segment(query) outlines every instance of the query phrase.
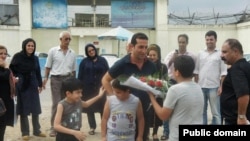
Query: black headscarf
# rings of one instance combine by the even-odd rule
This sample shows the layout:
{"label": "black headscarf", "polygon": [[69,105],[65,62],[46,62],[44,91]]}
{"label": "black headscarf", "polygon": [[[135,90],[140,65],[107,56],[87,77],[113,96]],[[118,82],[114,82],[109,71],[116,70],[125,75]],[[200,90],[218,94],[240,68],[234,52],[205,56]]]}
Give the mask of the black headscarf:
{"label": "black headscarf", "polygon": [[[14,55],[14,56],[11,62],[10,67],[14,74],[21,74],[23,77],[23,82],[22,89],[26,89],[29,86],[30,82],[30,73],[33,71],[35,71],[36,62],[35,61],[35,57],[36,43],[32,38],[28,38],[22,42],[22,50]],[[29,56],[27,55],[26,46],[29,42],[33,42],[34,44],[34,49],[33,53]]]}
{"label": "black headscarf", "polygon": [[[97,58],[98,57],[98,53],[96,47],[92,44],[90,43],[86,45],[85,48],[85,54],[87,57],[88,58],[91,60],[93,60]],[[93,57],[89,55],[88,50],[89,47],[92,47],[95,51],[95,56],[93,56]]]}

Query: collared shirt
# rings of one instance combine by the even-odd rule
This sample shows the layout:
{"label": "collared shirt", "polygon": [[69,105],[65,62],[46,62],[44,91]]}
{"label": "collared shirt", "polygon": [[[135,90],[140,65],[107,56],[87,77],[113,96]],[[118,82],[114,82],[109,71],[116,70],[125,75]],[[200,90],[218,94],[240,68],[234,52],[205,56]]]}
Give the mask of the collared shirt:
{"label": "collared shirt", "polygon": [[221,76],[225,76],[227,73],[227,65],[222,61],[220,56],[221,54],[222,53],[218,50],[215,50],[211,53],[207,51],[207,49],[200,51],[197,57],[194,73],[194,74],[198,74],[199,78],[198,83],[202,88],[217,88],[220,86],[220,82]]}
{"label": "collared shirt", "polygon": [[[131,63],[130,57],[130,53],[119,60],[115,62],[113,66],[108,71],[112,78],[117,78],[118,76],[123,74],[128,75],[145,76],[147,76],[155,73],[156,71],[156,67],[154,63],[146,59],[141,69],[138,68],[136,64]],[[148,94],[144,91],[143,91],[136,89],[131,88],[131,93],[136,96],[141,100],[144,112],[145,111],[146,111],[150,103],[150,100]]]}
{"label": "collared shirt", "polygon": [[[221,108],[222,116],[228,120],[234,123],[237,123],[238,109],[238,104],[237,99],[242,96],[247,95],[245,94],[250,95],[250,64],[244,59],[240,59],[228,69],[228,73],[223,82],[222,87],[222,92],[220,100],[221,100]],[[247,115],[248,121],[250,118],[250,103],[248,106],[246,117]]]}
{"label": "collared shirt", "polygon": [[76,71],[76,56],[75,52],[71,49],[68,49],[66,54],[64,54],[60,47],[61,46],[57,46],[55,47],[54,47],[49,50],[47,60],[45,66],[46,67],[51,69],[50,74],[53,75],[68,75],[72,73],[74,71]]}
{"label": "collared shirt", "polygon": [[[173,58],[175,51],[172,51],[165,57],[164,62],[166,65],[168,69],[168,75],[171,79],[175,79],[174,76],[174,64],[173,62],[170,66],[169,63],[172,58]],[[195,62],[196,60],[196,58],[194,54],[190,52],[186,51],[184,54],[180,54],[179,52],[178,56],[184,55],[191,56],[194,60]]]}

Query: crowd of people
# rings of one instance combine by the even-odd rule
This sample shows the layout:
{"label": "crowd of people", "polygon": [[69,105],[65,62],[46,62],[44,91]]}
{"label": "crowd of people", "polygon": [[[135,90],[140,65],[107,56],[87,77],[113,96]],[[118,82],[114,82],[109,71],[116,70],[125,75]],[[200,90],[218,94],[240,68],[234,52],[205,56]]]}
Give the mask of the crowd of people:
{"label": "crowd of people", "polygon": [[[51,48],[48,52],[48,55],[45,66],[45,76],[43,81],[42,78],[38,58],[35,54],[36,48],[36,43],[34,39],[30,38],[25,39],[22,44],[22,50],[15,54],[9,65],[6,61],[7,49],[4,45],[0,45],[0,97],[3,101],[7,110],[4,114],[0,116],[0,141],[4,140],[6,126],[13,126],[15,120],[15,115],[19,115],[20,119],[20,126],[23,140],[30,140],[30,131],[28,117],[31,114],[33,127],[32,134],[39,137],[46,137],[47,135],[40,130],[39,116],[42,112],[39,94],[46,86],[48,79],[50,79],[51,95],[52,99],[51,116],[50,124],[51,126],[49,136],[54,137],[56,141],[83,141],[87,138],[86,133],[81,131],[82,125],[82,113],[86,113],[88,118],[89,130],[88,135],[95,135],[95,131],[97,127],[95,113],[100,113],[101,123],[101,141],[113,141],[117,140],[132,141],[149,141],[150,136],[156,141],[162,140],[175,141],[179,141],[179,125],[186,124],[205,125],[209,124],[216,125],[245,125],[249,124],[250,116],[250,64],[243,57],[243,48],[240,42],[236,39],[226,39],[221,48],[216,45],[217,39],[217,33],[212,30],[205,33],[206,48],[201,50],[197,55],[188,51],[187,47],[189,39],[188,34],[181,34],[177,37],[178,47],[174,50],[168,53],[163,60],[161,54],[162,47],[156,44],[149,44],[149,40],[146,34],[139,32],[133,35],[127,45],[127,55],[121,58],[110,67],[109,66],[106,59],[100,56],[94,44],[86,44],[85,49],[85,53],[86,57],[80,63],[78,76],[76,76],[76,54],[74,50],[70,48],[71,35],[69,31],[64,31],[59,34],[60,45]],[[150,76],[157,74],[157,78],[168,82],[169,87],[164,97],[160,97],[151,92],[137,89],[124,85],[118,78],[122,75]],[[212,117],[211,123],[208,123],[208,114],[207,116],[208,105],[210,106]],[[163,132],[159,139],[158,132],[159,127],[163,127]],[[17,103],[16,108],[16,112],[14,109],[15,102]],[[153,128],[152,133],[150,133],[150,128]]]}

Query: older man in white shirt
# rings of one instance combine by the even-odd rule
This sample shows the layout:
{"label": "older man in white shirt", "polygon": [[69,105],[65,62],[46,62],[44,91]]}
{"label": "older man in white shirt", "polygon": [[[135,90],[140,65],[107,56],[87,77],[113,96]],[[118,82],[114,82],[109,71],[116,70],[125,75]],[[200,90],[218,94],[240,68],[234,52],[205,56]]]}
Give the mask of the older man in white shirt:
{"label": "older man in white shirt", "polygon": [[74,51],[69,46],[71,40],[71,36],[70,32],[66,31],[64,31],[60,33],[59,37],[60,41],[60,45],[54,47],[49,50],[48,55],[45,66],[45,77],[43,82],[43,86],[44,88],[46,84],[50,74],[51,78],[51,84],[52,102],[52,106],[51,125],[50,137],[56,137],[56,133],[53,127],[54,120],[56,112],[57,105],[59,101],[63,99],[66,96],[61,93],[61,89],[62,81],[67,78],[73,76],[75,77],[76,73],[76,55]]}

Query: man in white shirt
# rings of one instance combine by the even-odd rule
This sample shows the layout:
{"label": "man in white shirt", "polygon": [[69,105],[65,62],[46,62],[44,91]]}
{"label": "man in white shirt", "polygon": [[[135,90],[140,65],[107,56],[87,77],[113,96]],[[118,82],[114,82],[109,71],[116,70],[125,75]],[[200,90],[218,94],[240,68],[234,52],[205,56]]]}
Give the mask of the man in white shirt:
{"label": "man in white shirt", "polygon": [[168,53],[164,60],[164,62],[167,66],[168,70],[168,75],[170,78],[170,82],[173,84],[177,83],[176,82],[174,76],[174,65],[173,63],[176,57],[182,55],[186,55],[191,56],[194,60],[195,62],[196,58],[195,55],[192,53],[187,51],[188,40],[188,38],[189,40],[188,35],[184,34],[179,34],[177,40],[178,40],[178,44],[179,48],[175,50],[170,52],[171,53]]}
{"label": "man in white shirt", "polygon": [[48,55],[45,66],[45,78],[43,82],[44,89],[50,74],[51,81],[50,85],[51,83],[52,102],[52,106],[51,125],[50,137],[54,137],[56,136],[56,132],[54,130],[53,125],[56,112],[57,105],[59,101],[63,99],[66,96],[62,94],[60,90],[61,90],[62,81],[67,78],[73,76],[75,77],[76,73],[76,56],[75,52],[71,49],[69,48],[69,44],[71,40],[71,35],[68,31],[64,31],[60,33],[59,37],[60,41],[60,45],[52,48],[49,50]]}
{"label": "man in white shirt", "polygon": [[209,102],[212,115],[212,123],[213,125],[218,124],[216,125],[221,124],[220,100],[221,89],[221,85],[227,72],[227,68],[226,64],[222,61],[220,56],[221,52],[220,51],[216,49],[217,35],[215,31],[210,30],[205,34],[205,38],[207,47],[205,50],[202,50],[198,53],[194,72],[195,76],[195,80],[201,87],[203,92],[204,98],[203,124],[207,124],[207,114],[208,100]]}

